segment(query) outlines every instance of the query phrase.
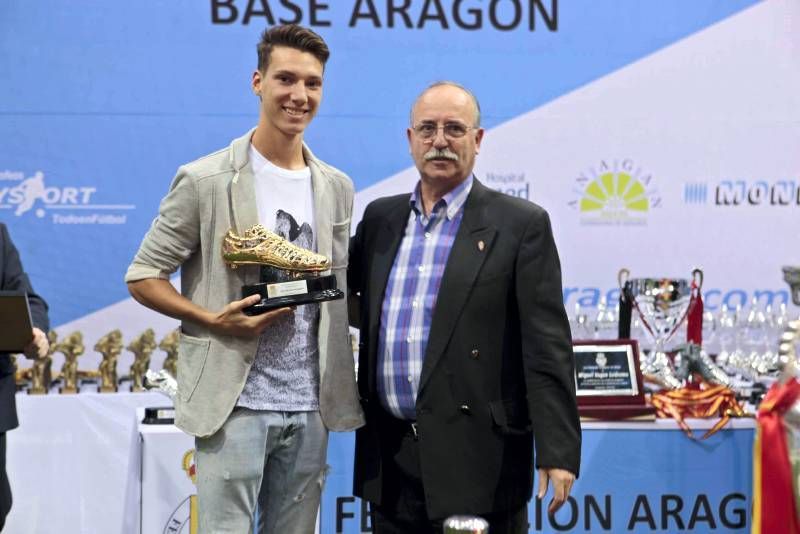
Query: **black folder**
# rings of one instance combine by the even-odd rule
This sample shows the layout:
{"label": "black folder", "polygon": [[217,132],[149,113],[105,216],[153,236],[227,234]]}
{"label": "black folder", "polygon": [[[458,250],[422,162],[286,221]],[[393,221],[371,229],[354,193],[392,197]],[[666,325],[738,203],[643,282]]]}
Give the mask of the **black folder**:
{"label": "black folder", "polygon": [[33,339],[32,322],[28,300],[26,293],[21,291],[0,291],[0,352],[21,353],[24,349]]}

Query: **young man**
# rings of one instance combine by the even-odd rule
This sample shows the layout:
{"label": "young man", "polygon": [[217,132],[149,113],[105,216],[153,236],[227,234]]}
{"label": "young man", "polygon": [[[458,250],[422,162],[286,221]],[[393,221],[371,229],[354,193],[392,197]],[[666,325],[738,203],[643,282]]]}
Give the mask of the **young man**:
{"label": "young man", "polygon": [[531,498],[534,466],[538,467],[540,498],[552,483],[551,514],[566,501],[580,464],[580,428],[575,396],[572,346],[562,295],[560,265],[547,213],[539,206],[485,188],[472,173],[483,136],[477,99],[468,90],[449,81],[427,87],[415,102],[406,136],[420,179],[413,193],[379,199],[368,205],[350,248],[349,289],[360,294],[359,386],[368,424],[357,432],[354,492],[372,503],[374,533],[441,533],[443,520],[451,515],[480,515],[489,521],[491,534],[520,534],[528,531],[526,502]]}
{"label": "young man", "polygon": [[[326,466],[327,430],[352,430],[363,423],[357,399],[344,300],[279,309],[253,317],[241,311],[259,300],[257,296],[240,299],[242,285],[259,282],[258,266],[226,267],[221,254],[222,241],[229,228],[240,234],[258,222],[298,245],[329,257],[340,288],[345,289],[345,273],[353,191],[352,183],[346,175],[315,158],[303,141],[303,133],[318,109],[322,95],[324,65],[330,53],[324,41],[316,33],[292,24],[266,30],[258,46],[258,67],[252,77],[252,90],[261,102],[258,126],[223,149],[181,167],[125,278],[131,293],[138,302],[182,321],[177,381],[176,425],[196,437],[198,506],[201,533],[250,532],[257,503],[260,533],[313,533]],[[181,295],[173,289],[168,276],[181,267]]]}

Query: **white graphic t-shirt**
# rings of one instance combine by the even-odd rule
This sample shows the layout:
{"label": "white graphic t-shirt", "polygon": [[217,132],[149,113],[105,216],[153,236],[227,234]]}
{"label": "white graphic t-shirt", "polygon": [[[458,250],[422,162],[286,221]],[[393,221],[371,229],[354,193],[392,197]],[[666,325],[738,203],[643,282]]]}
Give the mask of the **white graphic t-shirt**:
{"label": "white graphic t-shirt", "polygon": [[[292,316],[282,318],[268,326],[260,338],[257,354],[238,402],[239,406],[261,410],[292,411],[310,411],[319,409],[318,395],[319,387],[318,340],[319,304],[305,304],[297,307]],[[315,250],[313,195],[310,170],[306,168],[299,170],[288,170],[275,166],[250,145],[250,161],[255,179],[256,198],[260,223],[296,245]]]}

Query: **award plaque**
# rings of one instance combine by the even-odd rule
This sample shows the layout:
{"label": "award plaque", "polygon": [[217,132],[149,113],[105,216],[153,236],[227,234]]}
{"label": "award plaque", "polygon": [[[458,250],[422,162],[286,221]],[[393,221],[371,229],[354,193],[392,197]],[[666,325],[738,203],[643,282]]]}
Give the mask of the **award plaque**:
{"label": "award plaque", "polygon": [[575,360],[575,383],[580,416],[585,420],[612,420],[633,419],[652,420],[655,416],[655,410],[647,404],[644,393],[642,376],[639,360],[638,345],[635,340],[597,340],[572,342]]}
{"label": "award plaque", "polygon": [[230,268],[235,269],[243,265],[256,265],[260,267],[260,282],[242,286],[242,298],[255,294],[261,295],[261,302],[244,309],[244,314],[257,315],[277,308],[340,299],[344,297],[344,292],[337,288],[336,278],[333,274],[323,275],[321,273],[330,269],[330,261],[327,257],[295,245],[261,225],[256,225],[245,231],[241,236],[229,230],[222,243],[222,257]]}

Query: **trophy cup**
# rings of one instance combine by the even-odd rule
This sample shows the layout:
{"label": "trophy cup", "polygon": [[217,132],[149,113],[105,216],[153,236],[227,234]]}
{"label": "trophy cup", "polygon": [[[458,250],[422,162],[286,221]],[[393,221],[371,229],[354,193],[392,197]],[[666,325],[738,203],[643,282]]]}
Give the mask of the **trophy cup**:
{"label": "trophy cup", "polygon": [[131,392],[140,392],[145,390],[143,379],[149,367],[151,354],[156,349],[155,334],[152,329],[147,329],[138,337],[132,341],[126,348],[134,354],[134,361],[130,368],[130,377],[132,381],[131,388]]}
{"label": "trophy cup", "polygon": [[[641,278],[629,279],[630,270],[622,268],[618,275],[618,280],[623,297],[627,299],[638,314],[645,330],[651,335],[654,345],[652,351],[641,361],[642,372],[647,379],[670,389],[677,389],[683,386],[683,382],[676,374],[671,361],[666,352],[666,345],[688,316],[690,305],[693,301],[692,294],[692,284],[686,279],[652,278]],[[702,284],[702,270],[694,269],[693,276],[698,292]]]}
{"label": "trophy cup", "polygon": [[[158,372],[148,369],[144,376],[143,385],[146,390],[159,392],[165,395],[174,403],[177,392],[177,372],[176,367],[179,345],[180,331],[176,329],[167,334],[159,343],[158,348],[166,352],[167,356],[164,361],[162,369]],[[145,416],[142,422],[146,424],[172,424],[174,420],[174,407],[150,407],[145,409]]]}
{"label": "trophy cup", "polygon": [[[789,375],[794,376],[797,371],[797,359],[800,354],[800,318],[796,320],[788,322],[781,336],[779,344],[778,357],[779,365],[783,372],[783,381],[787,380]],[[800,306],[800,267],[783,267],[784,277],[785,281],[790,285],[793,303]],[[798,426],[800,426],[800,404],[797,404],[797,409],[792,411],[797,411]]]}
{"label": "trophy cup", "polygon": [[81,332],[77,331],[70,334],[61,342],[56,345],[55,351],[61,352],[65,357],[65,361],[62,367],[61,375],[62,385],[59,392],[63,394],[74,394],[79,392],[78,373],[77,358],[84,353],[83,337]]}
{"label": "trophy cup", "polygon": [[93,349],[102,354],[102,359],[99,365],[98,370],[100,378],[100,384],[99,391],[102,393],[117,392],[117,363],[123,347],[122,334],[118,328],[99,338]]}
{"label": "trophy cup", "polygon": [[177,359],[179,348],[179,343],[180,333],[178,329],[172,331],[163,338],[157,347],[168,354],[167,355],[162,365],[162,369],[175,378],[177,377]]}
{"label": "trophy cup", "polygon": [[35,395],[48,394],[52,380],[52,356],[56,349],[57,334],[55,331],[51,331],[47,334],[49,345],[48,353],[44,357],[34,360],[31,370],[31,385],[28,391],[29,394]]}
{"label": "trophy cup", "polygon": [[330,261],[327,257],[295,245],[259,224],[248,229],[240,236],[229,230],[222,243],[222,252],[223,258],[230,268],[235,269],[242,265],[258,265],[260,269],[260,282],[256,284],[243,285],[242,290],[242,298],[257,294],[261,296],[261,301],[243,310],[247,315],[257,315],[281,307],[328,301],[343,298],[344,293],[337,288],[336,279],[333,274],[323,275],[321,273],[330,269]]}
{"label": "trophy cup", "polygon": [[800,266],[783,266],[784,279],[790,286],[791,294],[794,304],[800,306]]}

